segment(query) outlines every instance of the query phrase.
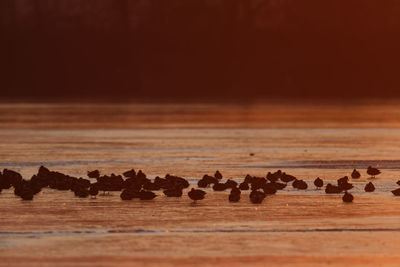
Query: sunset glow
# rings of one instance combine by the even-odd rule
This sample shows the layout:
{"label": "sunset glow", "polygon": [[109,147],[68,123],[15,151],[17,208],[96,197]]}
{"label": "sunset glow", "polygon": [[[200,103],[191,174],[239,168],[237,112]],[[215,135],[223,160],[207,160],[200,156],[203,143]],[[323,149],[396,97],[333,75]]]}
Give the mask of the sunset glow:
{"label": "sunset glow", "polygon": [[400,266],[399,217],[400,177],[400,83],[398,66],[400,61],[400,2],[393,0],[164,0],[0,0],[0,266],[313,266]]}

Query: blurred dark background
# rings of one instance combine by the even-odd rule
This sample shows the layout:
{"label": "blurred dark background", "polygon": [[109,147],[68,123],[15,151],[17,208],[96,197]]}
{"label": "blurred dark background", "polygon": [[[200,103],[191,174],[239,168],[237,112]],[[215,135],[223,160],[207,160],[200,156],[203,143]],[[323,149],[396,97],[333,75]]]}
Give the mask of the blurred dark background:
{"label": "blurred dark background", "polygon": [[1,98],[42,97],[155,98],[190,98],[197,97],[222,98],[297,97],[385,97],[400,96],[400,1],[393,0],[163,0],[0,0],[0,68]]}

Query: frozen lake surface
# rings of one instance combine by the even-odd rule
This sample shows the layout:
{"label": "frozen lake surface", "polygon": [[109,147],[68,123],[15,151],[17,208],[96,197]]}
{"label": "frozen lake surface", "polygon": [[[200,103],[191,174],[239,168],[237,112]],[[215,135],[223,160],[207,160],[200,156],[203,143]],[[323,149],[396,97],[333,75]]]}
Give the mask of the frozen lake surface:
{"label": "frozen lake surface", "polygon": [[[65,104],[0,104],[0,167],[19,171],[27,180],[35,173],[40,165],[78,177],[85,177],[88,170],[99,169],[103,174],[120,173],[132,168],[141,169],[151,178],[169,173],[185,177],[194,186],[203,175],[220,170],[224,177],[240,180],[247,174],[263,176],[269,171],[280,169],[307,181],[309,186],[307,191],[297,191],[290,186],[273,196],[268,196],[261,205],[251,204],[245,191],[239,203],[228,203],[228,192],[213,192],[209,188],[205,199],[194,206],[186,194],[181,198],[166,198],[161,191],[153,201],[122,201],[117,192],[91,199],[74,198],[73,193],[44,189],[32,202],[25,202],[14,196],[13,190],[3,190],[0,194],[0,266],[64,266],[201,265],[305,265],[371,266],[400,264],[400,198],[394,197],[390,191],[398,187],[395,182],[400,179],[400,102],[380,103],[315,104],[271,103],[233,104]],[[333,181],[350,173],[355,168],[360,169],[362,178],[354,182],[354,203],[344,205],[340,195],[326,195],[323,190],[315,190],[312,181],[318,176],[327,181]],[[372,181],[365,171],[371,165],[381,169],[382,174]],[[365,193],[363,188],[370,180],[376,185],[375,193]]]}

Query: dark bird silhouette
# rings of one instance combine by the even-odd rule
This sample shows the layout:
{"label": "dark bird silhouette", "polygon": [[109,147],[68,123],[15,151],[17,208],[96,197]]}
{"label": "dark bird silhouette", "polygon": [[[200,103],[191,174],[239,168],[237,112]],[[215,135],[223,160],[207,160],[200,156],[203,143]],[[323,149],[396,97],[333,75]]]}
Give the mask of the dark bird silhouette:
{"label": "dark bird silhouette", "polygon": [[[136,175],[136,178],[140,180],[146,180],[146,174],[141,170],[139,170]],[[132,168],[132,170],[134,174],[134,170]],[[165,175],[168,176],[168,175],[169,174]]]}
{"label": "dark bird silhouette", "polygon": [[25,191],[23,192],[22,192],[20,196],[22,200],[28,200],[26,201],[33,200],[33,198],[34,194],[30,191]]}
{"label": "dark bird silhouette", "polygon": [[213,185],[213,190],[216,191],[224,191],[229,188],[228,187],[225,183],[224,183],[217,183]]}
{"label": "dark bird silhouette", "polygon": [[201,178],[198,182],[198,184],[197,184],[199,188],[205,188],[209,185],[206,180],[202,179]]}
{"label": "dark bird silhouette", "polygon": [[339,186],[338,184],[339,188],[343,191],[347,191],[353,188],[353,185],[350,183],[346,182],[345,183],[341,183]]}
{"label": "dark bird silhouette", "polygon": [[139,194],[139,198],[142,200],[150,200],[154,199],[157,195],[154,193],[150,191],[141,190]]}
{"label": "dark bird silhouette", "polygon": [[99,170],[95,170],[93,171],[89,171],[87,172],[87,176],[90,178],[96,178],[96,179],[100,177],[100,173]]}
{"label": "dark bird silhouette", "polygon": [[349,179],[348,176],[345,176],[337,180],[337,181],[339,188],[341,184],[343,184],[348,183]]}
{"label": "dark bird silhouette", "polygon": [[230,179],[228,179],[225,183],[225,184],[227,188],[232,188],[230,189],[236,188],[238,184],[237,183],[237,182]]}
{"label": "dark bird silhouette", "polygon": [[365,192],[373,192],[375,191],[375,187],[372,182],[368,182],[370,183],[366,184],[365,189],[364,187]]}
{"label": "dark bird silhouette", "polygon": [[323,187],[324,183],[322,179],[318,177],[314,180],[314,184],[317,188],[318,189],[322,187]]}
{"label": "dark bird silhouette", "polygon": [[5,169],[4,169],[2,174],[0,177],[0,188],[3,189],[8,189],[12,186],[16,187],[18,185],[22,183],[23,179],[21,175],[17,172],[11,170]]}
{"label": "dark bird silhouette", "polygon": [[151,181],[147,181],[143,184],[143,188],[144,190],[157,191],[161,189],[161,188],[160,184],[154,182],[153,184]]}
{"label": "dark bird silhouette", "polygon": [[123,200],[132,200],[133,197],[132,194],[130,194],[129,190],[126,189],[122,191],[120,195],[120,198]]}
{"label": "dark bird silhouette", "polygon": [[306,182],[302,180],[298,180],[296,179],[292,184],[293,188],[295,188],[301,190],[305,190],[309,187],[308,186]]}
{"label": "dark bird silhouette", "polygon": [[337,194],[342,192],[342,189],[339,188],[339,186],[331,185],[333,184],[328,183],[325,189],[325,193],[328,194]]}
{"label": "dark bird silhouette", "polygon": [[87,188],[80,187],[76,187],[74,190],[75,197],[76,196],[82,198],[87,198],[89,195],[89,190],[85,189]]}
{"label": "dark bird silhouette", "polygon": [[242,190],[249,190],[249,186],[248,183],[244,182],[242,182],[241,184],[240,182],[239,189]]}
{"label": "dark bird silhouette", "polygon": [[296,179],[295,179],[292,184],[292,187],[296,189],[298,189],[298,185],[300,180]]}
{"label": "dark bird silhouette", "polygon": [[271,195],[276,194],[277,190],[274,184],[275,183],[265,183],[262,187],[262,189],[266,195]]}
{"label": "dark bird silhouette", "polygon": [[251,183],[251,189],[252,191],[260,189],[265,185],[267,181],[266,178],[260,177],[262,178],[258,177],[253,177]]}
{"label": "dark bird silhouette", "polygon": [[282,189],[286,188],[287,184],[286,183],[274,182],[269,183],[277,190],[284,190]]}
{"label": "dark bird silhouette", "polygon": [[189,187],[189,182],[185,179],[181,177],[170,175],[167,174],[166,177],[166,179],[170,185],[170,187],[184,189]]}
{"label": "dark bird silhouette", "polygon": [[206,175],[204,175],[198,182],[198,187],[203,188],[205,188],[211,185],[212,184],[214,184],[219,183],[218,179],[212,176]]}
{"label": "dark bird silhouette", "polygon": [[214,176],[215,178],[219,180],[223,178],[222,174],[217,170]]}
{"label": "dark bird silhouette", "polygon": [[380,174],[381,173],[379,169],[371,167],[370,165],[367,170],[367,174],[371,175],[372,178],[375,178],[375,176]]}
{"label": "dark bird silhouette", "polygon": [[390,192],[394,193],[393,194],[393,195],[398,196],[400,196],[400,188],[397,189]]}
{"label": "dark bird silhouette", "polygon": [[255,190],[251,192],[249,197],[250,197],[251,202],[254,204],[258,204],[262,203],[262,202],[266,196],[267,195],[263,192],[256,190]]}
{"label": "dark bird silhouette", "polygon": [[51,173],[50,170],[42,165],[41,167],[40,165],[38,172],[38,176],[47,176]]}
{"label": "dark bird silhouette", "polygon": [[123,173],[123,176],[128,178],[132,178],[136,177],[136,171],[134,169],[130,169],[132,170],[129,170]]}
{"label": "dark bird silhouette", "polygon": [[120,198],[123,200],[131,200],[135,198],[140,198],[140,193],[141,192],[137,191],[137,188],[132,187],[124,189],[120,195]]}
{"label": "dark bird silhouette", "polygon": [[91,187],[90,185],[89,194],[92,198],[96,198],[97,194],[98,196],[99,191],[97,187],[93,185]]}
{"label": "dark bird silhouette", "polygon": [[353,195],[347,192],[346,191],[342,198],[343,202],[348,203],[352,202],[354,198]]}
{"label": "dark bird silhouette", "polygon": [[281,175],[280,180],[285,183],[288,183],[292,181],[296,180],[296,177],[285,173],[284,171]]}
{"label": "dark bird silhouette", "polygon": [[20,197],[21,197],[22,200],[33,200],[33,198],[35,194],[34,189],[30,183],[27,181],[23,180],[18,184],[13,185],[15,189],[14,190],[14,194]]}
{"label": "dark bird silhouette", "polygon": [[252,183],[254,179],[251,175],[247,174],[245,177],[244,182],[250,184]]}
{"label": "dark bird silhouette", "polygon": [[360,171],[359,173],[356,169],[353,169],[352,173],[351,174],[352,179],[357,179],[361,177]]}
{"label": "dark bird silhouette", "polygon": [[161,177],[157,176],[154,179],[154,184],[158,186],[161,189],[166,189],[170,188],[170,186],[171,182],[164,178],[159,178]]}
{"label": "dark bird silhouette", "polygon": [[240,201],[241,194],[240,196],[240,194],[236,195],[234,194],[230,194],[229,197],[229,201],[232,202],[236,202]]}
{"label": "dark bird silhouette", "polygon": [[275,182],[279,180],[281,176],[281,172],[280,171],[278,172],[273,173],[269,172],[267,173],[266,178],[268,180],[271,182]]}
{"label": "dark bird silhouette", "polygon": [[300,190],[306,190],[308,187],[307,183],[305,181],[301,180],[299,180],[299,183],[297,188]]}
{"label": "dark bird silhouette", "polygon": [[189,198],[191,198],[194,202],[195,204],[196,202],[196,201],[204,199],[204,198],[206,194],[206,192],[202,190],[192,188],[188,193]]}
{"label": "dark bird silhouette", "polygon": [[337,180],[338,186],[342,191],[346,191],[352,189],[353,187],[353,185],[347,181],[349,181],[349,178],[346,176]]}
{"label": "dark bird silhouette", "polygon": [[164,190],[163,193],[168,197],[181,197],[183,193],[181,188],[172,188],[170,189]]}
{"label": "dark bird silhouette", "polygon": [[229,201],[232,202],[238,202],[240,200],[241,192],[238,188],[233,188],[230,193],[229,197]]}

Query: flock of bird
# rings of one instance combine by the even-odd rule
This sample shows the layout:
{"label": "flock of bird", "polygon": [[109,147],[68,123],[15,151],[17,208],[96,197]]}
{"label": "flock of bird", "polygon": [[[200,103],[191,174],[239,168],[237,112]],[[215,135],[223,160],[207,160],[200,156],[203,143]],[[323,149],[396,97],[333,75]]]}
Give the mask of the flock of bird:
{"label": "flock of bird", "polygon": [[[137,173],[134,169],[125,172],[121,175],[101,175],[98,170],[90,171],[87,174],[89,179],[80,178],[73,177],[59,172],[49,170],[48,168],[41,166],[36,174],[32,176],[30,180],[24,180],[21,174],[12,170],[4,169],[0,174],[0,194],[3,189],[14,188],[14,194],[20,197],[24,200],[32,200],[36,194],[40,192],[43,188],[49,188],[59,190],[68,190],[73,191],[76,197],[85,198],[89,197],[94,198],[102,191],[104,193],[112,191],[121,191],[120,196],[122,200],[131,200],[136,198],[142,200],[149,200],[154,199],[157,195],[152,191],[158,191],[162,190],[165,197],[182,197],[184,189],[190,186],[189,182],[184,178],[167,174],[164,178],[158,177],[152,180],[147,177],[140,169]],[[250,191],[249,197],[251,202],[255,204],[262,203],[266,196],[275,194],[276,192],[285,188],[291,183],[292,187],[299,190],[307,190],[308,184],[304,181],[279,170],[273,173],[269,172],[265,177],[259,177],[247,175],[241,183],[228,179],[224,182],[222,174],[218,171],[212,176],[206,174],[197,182],[197,188],[211,188],[215,191],[222,191],[231,190],[228,199],[231,202],[238,202],[241,198],[241,191]],[[325,187],[325,194],[343,194],[342,198],[343,202],[352,202],[354,198],[350,191],[353,187],[348,176],[345,176],[337,180],[337,184],[328,183]],[[206,192],[200,189],[191,188],[187,196],[195,202],[204,199]],[[380,174],[380,170],[369,166],[366,172],[373,178]],[[319,177],[314,180],[314,184],[317,189],[321,189],[324,185],[324,181]],[[372,192],[376,189],[371,181],[365,185],[364,192]],[[351,179],[358,179],[362,176],[355,168],[351,174]],[[398,189],[391,191],[395,196],[400,196],[400,187]],[[97,179],[92,183],[90,179]],[[400,186],[400,180],[396,183]]]}

